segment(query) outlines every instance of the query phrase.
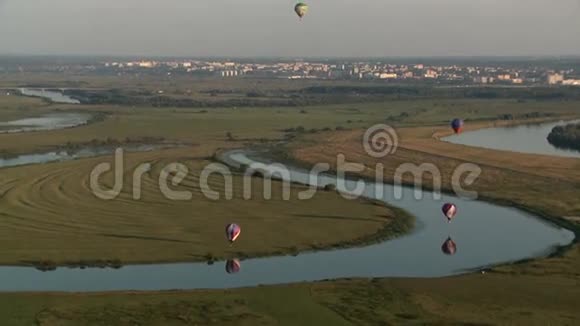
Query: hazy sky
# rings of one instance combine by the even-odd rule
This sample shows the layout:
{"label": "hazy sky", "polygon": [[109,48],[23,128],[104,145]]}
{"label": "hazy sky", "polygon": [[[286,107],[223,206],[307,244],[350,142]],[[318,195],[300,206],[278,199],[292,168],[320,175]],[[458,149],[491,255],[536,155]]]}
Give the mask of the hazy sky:
{"label": "hazy sky", "polygon": [[310,13],[301,23],[293,13],[294,0],[4,0],[0,0],[0,54],[99,54],[122,55],[235,56],[449,56],[472,55],[580,55],[580,0],[310,0]]}

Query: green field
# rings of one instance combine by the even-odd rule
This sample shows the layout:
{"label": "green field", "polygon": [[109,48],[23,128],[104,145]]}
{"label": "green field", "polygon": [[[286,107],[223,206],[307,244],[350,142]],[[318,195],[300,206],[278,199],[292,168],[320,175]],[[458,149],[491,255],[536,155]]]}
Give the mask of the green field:
{"label": "green field", "polygon": [[[0,135],[0,150],[5,156],[46,151],[63,146],[99,141],[153,138],[189,146],[184,148],[128,155],[127,170],[142,162],[154,162],[153,172],[145,177],[142,201],[132,201],[129,176],[120,197],[104,205],[87,190],[87,177],[94,165],[112,159],[107,157],[52,164],[1,169],[0,264],[55,264],[92,265],[108,261],[133,262],[207,260],[224,257],[242,257],[286,253],[347,244],[356,245],[373,238],[400,217],[388,208],[365,202],[348,202],[333,192],[322,192],[313,200],[304,202],[275,200],[241,200],[238,176],[235,183],[237,196],[231,201],[214,202],[202,197],[196,176],[219,148],[243,147],[293,137],[286,154],[305,164],[328,160],[340,152],[367,164],[360,154],[360,138],[363,128],[379,122],[400,127],[401,147],[387,168],[402,162],[435,162],[445,174],[460,162],[477,162],[486,168],[476,188],[487,198],[498,202],[513,203],[562,222],[578,232],[575,216],[579,216],[580,176],[578,160],[531,156],[523,154],[496,155],[495,151],[463,148],[438,141],[433,135],[444,131],[450,118],[461,116],[477,127],[509,122],[502,118],[508,113],[520,121],[539,113],[540,120],[575,116],[580,103],[572,101],[473,100],[449,99],[409,100],[300,107],[198,109],[46,104],[40,100],[0,95],[0,122],[63,110],[104,113],[106,117],[87,126],[56,131]],[[537,260],[518,265],[497,267],[485,275],[475,274],[437,279],[349,280],[234,290],[149,293],[56,294],[0,294],[3,325],[207,325],[292,325],[491,324],[577,324],[580,320],[577,305],[580,289],[580,247],[575,244],[560,257]],[[155,184],[161,167],[170,162],[181,162],[193,171],[178,189],[192,191],[194,200],[179,202],[165,201]],[[223,224],[238,220],[245,229],[237,246],[229,247],[223,241]],[[117,80],[81,78],[77,83],[86,87],[111,87]],[[12,88],[28,79],[2,78],[0,84]],[[221,81],[196,88],[236,88],[242,85],[224,85]],[[160,85],[147,80],[145,86],[133,81],[133,87],[155,88]],[[305,86],[275,83],[261,88]],[[214,178],[211,184],[221,188],[223,181]],[[51,76],[36,76],[36,83]],[[499,188],[497,180],[505,180]]]}

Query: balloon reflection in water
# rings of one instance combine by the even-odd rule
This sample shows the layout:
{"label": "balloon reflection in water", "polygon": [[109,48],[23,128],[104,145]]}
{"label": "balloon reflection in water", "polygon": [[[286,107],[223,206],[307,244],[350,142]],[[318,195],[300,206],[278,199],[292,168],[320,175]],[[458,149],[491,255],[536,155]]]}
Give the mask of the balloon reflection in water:
{"label": "balloon reflection in water", "polygon": [[457,246],[455,242],[450,238],[452,237],[448,237],[446,241],[443,244],[441,248],[442,252],[447,255],[453,255],[455,254],[457,250]]}
{"label": "balloon reflection in water", "polygon": [[225,268],[227,273],[230,274],[234,274],[239,272],[241,268],[241,264],[239,260],[235,259],[231,259],[233,260],[229,260],[226,262],[226,266]]}

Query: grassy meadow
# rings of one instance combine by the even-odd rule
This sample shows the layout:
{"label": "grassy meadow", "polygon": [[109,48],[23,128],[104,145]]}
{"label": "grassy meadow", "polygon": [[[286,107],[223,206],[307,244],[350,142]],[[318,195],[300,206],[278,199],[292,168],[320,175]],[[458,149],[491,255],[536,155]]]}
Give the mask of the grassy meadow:
{"label": "grassy meadow", "polygon": [[[395,217],[387,207],[362,200],[349,202],[333,191],[319,191],[312,200],[298,200],[298,192],[308,188],[293,185],[290,200],[283,200],[281,182],[273,182],[271,200],[264,199],[264,184],[261,178],[253,178],[250,183],[252,198],[246,201],[242,195],[245,181],[241,175],[233,175],[233,199],[227,200],[223,177],[215,174],[208,179],[209,189],[199,181],[202,170],[211,162],[203,149],[194,147],[142,153],[133,153],[125,155],[123,188],[117,198],[106,201],[95,196],[92,191],[89,178],[92,168],[103,162],[114,164],[112,156],[40,165],[0,169],[0,204],[3,212],[0,221],[0,264],[67,265],[88,265],[111,261],[122,264],[152,262],[198,261],[228,258],[294,253],[299,251],[334,246],[350,242],[354,244],[376,237]],[[184,180],[177,185],[171,185],[171,178],[165,183],[159,181],[160,170],[175,162],[186,165],[188,172]],[[225,240],[224,228],[227,223],[239,223],[244,228],[240,240],[232,247]],[[142,163],[151,163],[152,169],[141,177],[140,198],[135,200],[133,171]],[[166,184],[172,191],[187,191],[190,197],[171,201],[161,191],[160,184]],[[113,171],[102,176],[100,183],[104,189],[113,189]],[[206,197],[202,190],[216,191],[222,199],[214,200]]]}

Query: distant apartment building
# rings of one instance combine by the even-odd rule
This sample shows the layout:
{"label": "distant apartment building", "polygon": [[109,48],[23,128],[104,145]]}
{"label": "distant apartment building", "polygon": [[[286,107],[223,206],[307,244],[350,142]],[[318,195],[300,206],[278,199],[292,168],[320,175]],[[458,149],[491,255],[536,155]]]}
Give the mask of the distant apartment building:
{"label": "distant apartment building", "polygon": [[155,67],[156,63],[152,61],[142,61],[138,63],[138,66],[142,68],[151,68]]}
{"label": "distant apartment building", "polygon": [[493,78],[492,77],[482,76],[478,76],[474,78],[474,83],[483,84],[488,84],[493,82]]}
{"label": "distant apartment building", "polygon": [[239,75],[239,72],[235,70],[224,70],[226,71],[221,71],[221,76],[224,77],[234,77]]}
{"label": "distant apartment building", "polygon": [[497,79],[501,81],[511,81],[511,75],[509,74],[501,74],[497,76]]}
{"label": "distant apartment building", "polygon": [[550,85],[554,85],[562,83],[564,81],[564,77],[562,74],[556,73],[551,73],[553,74],[548,74],[547,79],[548,84]]}
{"label": "distant apartment building", "polygon": [[426,78],[434,79],[438,78],[439,75],[437,71],[431,69],[427,71],[424,76]]}
{"label": "distant apartment building", "polygon": [[379,76],[380,79],[395,79],[399,76],[395,73],[380,73]]}
{"label": "distant apartment building", "polygon": [[567,79],[562,81],[562,85],[567,86],[580,86],[580,79]]}

